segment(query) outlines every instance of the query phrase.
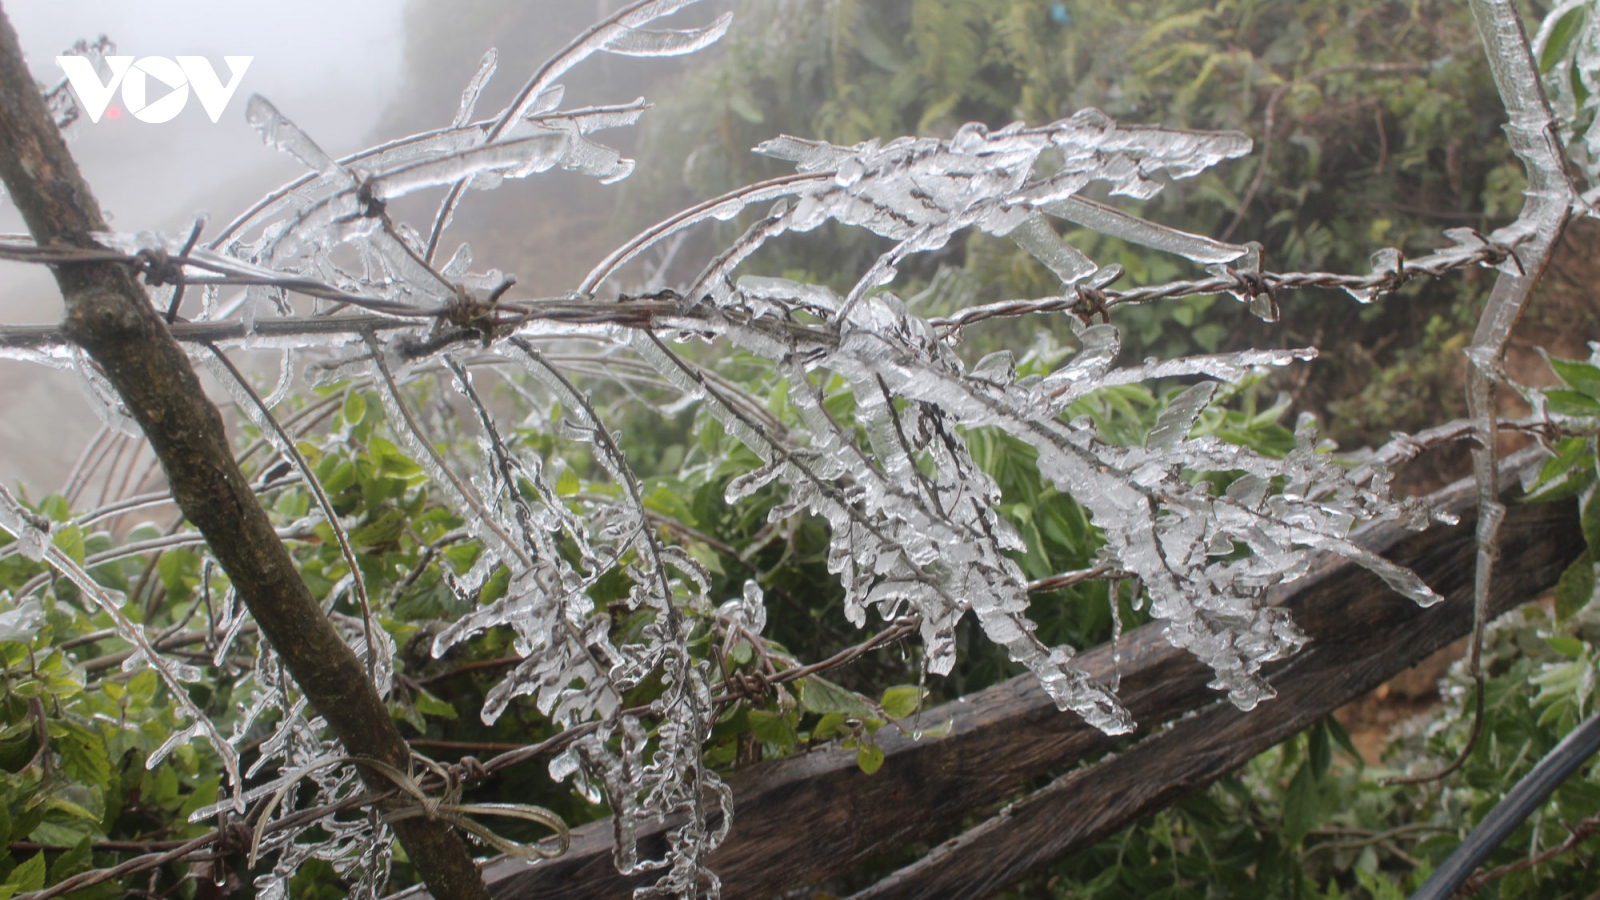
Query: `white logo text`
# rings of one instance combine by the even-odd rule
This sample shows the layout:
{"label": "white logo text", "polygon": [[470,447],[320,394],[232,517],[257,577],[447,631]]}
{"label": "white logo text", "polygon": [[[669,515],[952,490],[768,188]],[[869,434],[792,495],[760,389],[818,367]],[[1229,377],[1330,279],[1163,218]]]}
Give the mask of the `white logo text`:
{"label": "white logo text", "polygon": [[[139,120],[152,124],[168,122],[178,115],[186,104],[192,87],[212,122],[217,123],[254,56],[224,56],[230,75],[229,83],[223,85],[209,61],[199,56],[160,57],[104,56],[111,75],[109,82],[103,82],[90,59],[79,56],[57,56],[56,61],[63,69],[90,121],[97,124],[120,85],[124,106]],[[146,92],[151,78],[171,89],[166,95],[150,101]]]}

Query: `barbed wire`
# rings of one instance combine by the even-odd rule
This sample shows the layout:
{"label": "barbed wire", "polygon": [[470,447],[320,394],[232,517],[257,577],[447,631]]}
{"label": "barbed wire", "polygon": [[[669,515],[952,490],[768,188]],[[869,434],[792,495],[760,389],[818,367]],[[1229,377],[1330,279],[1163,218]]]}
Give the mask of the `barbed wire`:
{"label": "barbed wire", "polygon": [[[151,286],[266,286],[365,309],[373,314],[263,317],[248,325],[241,320],[169,322],[173,337],[183,343],[229,342],[302,336],[356,336],[382,331],[413,328],[426,318],[455,328],[401,343],[401,355],[412,360],[473,339],[487,343],[532,322],[679,330],[697,321],[710,325],[708,311],[694,298],[686,298],[669,289],[638,296],[621,295],[614,301],[576,293],[561,298],[503,301],[502,294],[515,282],[509,279],[482,300],[458,287],[456,297],[432,310],[390,300],[353,294],[312,278],[239,273],[211,258],[146,250],[131,254],[112,249],[40,246],[24,241],[0,239],[0,260],[50,265],[111,262],[128,266]],[[1276,311],[1277,292],[1315,287],[1367,293],[1369,297],[1390,293],[1419,276],[1440,277],[1454,270],[1475,266],[1521,265],[1512,247],[1487,241],[1470,229],[1461,229],[1477,239],[1474,246],[1457,246],[1410,261],[1394,250],[1393,266],[1363,276],[1328,272],[1254,272],[1228,267],[1207,280],[1177,280],[1122,290],[1077,286],[1071,295],[999,301],[927,321],[948,338],[968,327],[991,319],[1068,312],[1087,324],[1118,307],[1200,295],[1231,294],[1247,299],[1266,297]],[[57,325],[0,326],[0,349],[37,349],[71,343]],[[837,322],[803,328],[812,337],[836,330]],[[187,275],[183,270],[190,266],[217,273],[215,277]]]}
{"label": "barbed wire", "polygon": [[1517,259],[1514,248],[1484,240],[1476,248],[1452,248],[1410,261],[1397,254],[1394,267],[1362,276],[1327,272],[1252,272],[1226,267],[1223,274],[1202,280],[1179,280],[1122,291],[1078,285],[1074,294],[1031,300],[1011,300],[976,306],[950,316],[929,319],[929,323],[947,335],[986,320],[1060,311],[1072,313],[1087,325],[1097,314],[1109,322],[1109,311],[1120,306],[1142,304],[1197,295],[1231,293],[1247,299],[1264,295],[1276,306],[1276,292],[1314,287],[1369,293],[1371,297],[1392,292],[1418,276],[1441,277],[1451,271],[1478,265],[1496,266]]}

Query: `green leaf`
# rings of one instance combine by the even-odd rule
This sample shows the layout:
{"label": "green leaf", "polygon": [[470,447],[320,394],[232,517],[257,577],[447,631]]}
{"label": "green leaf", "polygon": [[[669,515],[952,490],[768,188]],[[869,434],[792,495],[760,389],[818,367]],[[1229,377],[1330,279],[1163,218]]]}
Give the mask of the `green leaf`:
{"label": "green leaf", "polygon": [[580,488],[580,480],[576,472],[569,468],[563,470],[557,481],[555,488],[558,495],[563,496],[571,496],[577,494]]}
{"label": "green leaf", "polygon": [[884,751],[875,744],[863,744],[857,748],[857,763],[860,769],[867,775],[871,775],[880,769],[885,759]]}
{"label": "green leaf", "polygon": [[1589,553],[1593,557],[1600,555],[1600,495],[1592,495],[1584,502],[1581,517],[1581,527]]}
{"label": "green leaf", "polygon": [[846,731],[845,726],[846,718],[838,713],[824,714],[811,731],[811,740],[828,740]]}
{"label": "green leaf", "polygon": [[1585,7],[1579,6],[1566,13],[1553,27],[1539,61],[1541,74],[1548,73],[1553,66],[1565,56],[1573,40],[1580,31],[1586,15]]}
{"label": "green leaf", "polygon": [[856,694],[818,676],[812,675],[798,681],[797,685],[802,705],[807,711],[818,714],[839,713],[849,718],[866,719],[873,717],[873,709]]}
{"label": "green leaf", "polygon": [[18,839],[26,838],[38,827],[38,823],[45,822],[45,804],[41,802],[35,802],[18,811],[18,815],[11,820],[11,838]]}
{"label": "green leaf", "polygon": [[84,561],[85,553],[84,541],[81,529],[74,525],[53,528],[51,532],[52,543],[81,565]]}
{"label": "green leaf", "polygon": [[[333,495],[341,493],[357,482],[357,472],[353,463],[347,460],[338,463],[328,475],[322,479],[323,488],[328,494]],[[328,461],[332,461],[336,458],[330,456]]]}
{"label": "green leaf", "polygon": [[490,605],[505,596],[509,589],[510,577],[510,570],[504,566],[498,566],[486,581],[479,595],[479,604],[485,606]]}
{"label": "green leaf", "polygon": [[1593,597],[1596,584],[1591,554],[1586,551],[1577,558],[1562,574],[1555,589],[1555,610],[1558,624],[1564,624],[1585,607]]}
{"label": "green leaf", "polygon": [[371,457],[378,465],[379,471],[386,475],[408,478],[423,473],[422,467],[404,453],[396,446],[383,438],[373,437],[368,441],[368,449]]}
{"label": "green leaf", "polygon": [[17,891],[26,892],[36,891],[43,887],[46,873],[46,862],[42,849],[28,860],[17,866],[8,880],[8,884],[14,886]]}
{"label": "green leaf", "polygon": [[788,715],[781,712],[770,712],[762,710],[751,710],[749,714],[750,730],[759,740],[784,747],[791,747],[797,743],[798,737]]}
{"label": "green leaf", "polygon": [[56,883],[90,868],[92,864],[91,843],[91,836],[85,835],[65,853],[61,854],[49,868],[49,882]]}
{"label": "green leaf", "polygon": [[1600,416],[1600,402],[1586,394],[1570,390],[1549,390],[1542,392],[1550,411],[1562,415],[1572,417],[1593,417]]}
{"label": "green leaf", "polygon": [[1550,358],[1548,361],[1555,372],[1568,386],[1592,398],[1600,399],[1600,367],[1585,362]]}
{"label": "green leaf", "polygon": [[1283,813],[1285,840],[1292,845],[1298,845],[1309,832],[1315,819],[1315,780],[1309,764],[1302,764],[1296,771],[1284,796]]}
{"label": "green leaf", "polygon": [[180,807],[175,817],[176,821],[187,822],[190,814],[203,807],[213,805],[217,800],[220,788],[220,777],[212,777],[199,782]]}
{"label": "green leaf", "polygon": [[343,407],[343,418],[347,424],[352,425],[360,423],[365,416],[367,405],[362,395],[356,391],[351,391],[347,398]]}
{"label": "green leaf", "polygon": [[455,707],[425,690],[419,688],[412,699],[417,710],[425,714],[453,720],[459,716]]}
{"label": "green leaf", "polygon": [[406,515],[400,510],[391,508],[383,511],[374,521],[350,531],[347,536],[354,547],[374,547],[393,543],[403,534],[406,526]]}
{"label": "green leaf", "polygon": [[38,507],[38,512],[55,522],[68,522],[75,516],[72,508],[60,494],[52,494],[43,500]]}
{"label": "green leaf", "polygon": [[1336,717],[1329,715],[1323,720],[1330,736],[1347,755],[1349,759],[1359,767],[1364,767],[1364,760],[1359,751],[1354,744],[1348,732]]}
{"label": "green leaf", "polygon": [[1556,652],[1570,659],[1575,659],[1584,653],[1584,644],[1581,640],[1571,637],[1553,636],[1545,639],[1547,644]]}
{"label": "green leaf", "polygon": [[102,788],[110,788],[112,779],[112,772],[108,752],[101,734],[95,730],[68,720],[51,720],[49,729],[54,749],[61,755],[63,772],[79,783]]}
{"label": "green leaf", "polygon": [[919,708],[923,693],[922,689],[916,686],[903,685],[889,688],[884,692],[880,701],[880,705],[889,718],[895,720],[904,719],[916,713]]}
{"label": "green leaf", "polygon": [[1581,437],[1571,437],[1555,442],[1556,455],[1546,461],[1542,467],[1534,490],[1530,494],[1531,500],[1550,500],[1563,498],[1577,493],[1587,486],[1595,470],[1595,456],[1590,450],[1587,439]]}
{"label": "green leaf", "polygon": [[105,805],[102,792],[99,787],[74,784],[68,784],[55,789],[53,793],[47,797],[46,802],[49,809],[59,811],[73,817],[95,823],[99,823],[105,815]]}
{"label": "green leaf", "polygon": [[438,554],[450,564],[457,575],[462,575],[469,571],[483,550],[477,542],[464,542],[449,547]]}
{"label": "green leaf", "polygon": [[1320,780],[1326,777],[1331,765],[1332,757],[1330,737],[1327,728],[1320,723],[1308,731],[1308,762],[1311,767],[1314,778]]}
{"label": "green leaf", "polygon": [[643,499],[643,503],[646,508],[694,528],[699,524],[691,509],[682,496],[663,485],[658,487]]}

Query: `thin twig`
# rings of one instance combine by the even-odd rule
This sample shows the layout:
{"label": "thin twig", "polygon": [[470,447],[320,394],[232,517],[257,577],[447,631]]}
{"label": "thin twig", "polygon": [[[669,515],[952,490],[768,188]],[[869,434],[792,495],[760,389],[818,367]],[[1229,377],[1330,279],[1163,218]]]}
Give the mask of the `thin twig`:
{"label": "thin twig", "polygon": [[1569,837],[1560,844],[1531,857],[1518,860],[1475,875],[1466,882],[1457,892],[1458,896],[1470,896],[1478,892],[1488,883],[1516,871],[1524,870],[1549,862],[1558,857],[1576,850],[1587,839],[1600,831],[1600,814],[1585,819],[1569,827]]}

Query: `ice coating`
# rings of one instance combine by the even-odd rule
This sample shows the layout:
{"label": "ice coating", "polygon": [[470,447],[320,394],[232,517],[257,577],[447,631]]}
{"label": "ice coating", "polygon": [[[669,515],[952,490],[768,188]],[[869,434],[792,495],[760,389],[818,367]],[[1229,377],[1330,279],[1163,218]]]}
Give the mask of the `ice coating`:
{"label": "ice coating", "polygon": [[[1251,145],[1247,137],[1233,132],[1186,132],[1155,128],[1121,126],[1097,110],[1088,109],[1039,129],[1017,123],[992,132],[977,122],[962,126],[950,141],[906,137],[883,143],[873,139],[849,148],[787,135],[758,145],[756,152],[793,162],[800,173],[827,176],[785,184],[796,199],[774,211],[697,278],[685,293],[728,302],[729,273],[765,242],[790,231],[809,231],[829,220],[864,228],[897,242],[858,283],[843,305],[847,311],[869,291],[892,281],[902,258],[944,247],[956,232],[970,227],[1013,238],[1070,286],[1097,270],[1092,261],[1058,237],[1042,213],[1105,224],[1109,232],[1208,264],[1239,259],[1247,250],[1149,223],[1099,204],[1075,203],[1074,194],[1096,181],[1111,183],[1112,193],[1147,198],[1161,190],[1156,172],[1187,178],[1224,159],[1245,154]],[[1064,165],[1047,177],[1033,178],[1041,153],[1060,150]],[[704,217],[683,217],[645,239],[630,255]],[[734,196],[704,213],[711,216],[734,204],[747,205],[753,198]]]}
{"label": "ice coating", "polygon": [[451,128],[461,128],[471,122],[479,96],[498,66],[498,53],[496,48],[490,48],[483,56],[477,70],[462,93],[457,113],[451,124]]}
{"label": "ice coating", "polygon": [[[491,723],[521,696],[563,728],[601,723],[602,734],[637,734],[627,766],[602,745],[561,774],[605,793],[629,833],[637,819],[687,814],[693,827],[678,829],[662,859],[638,859],[631,845],[618,848],[637,868],[663,870],[666,885],[705,883],[704,858],[726,831],[728,793],[698,759],[712,720],[710,671],[682,651],[688,637],[680,603],[711,612],[708,578],[698,562],[656,540],[638,497],[619,503],[586,502],[576,509],[557,492],[543,461],[509,446],[464,365],[446,356],[449,380],[476,420],[479,463],[470,474],[455,471],[440,457],[404,395],[411,364],[396,343],[328,334],[334,358],[319,362],[307,378],[321,383],[353,377],[374,377],[397,443],[421,465],[486,549],[467,574],[441,573],[448,589],[472,599],[497,563],[513,569],[508,595],[452,623],[434,640],[436,653],[491,627],[510,627],[521,660],[489,691],[480,716]],[[725,14],[700,27],[665,30],[647,27],[689,1],[663,0],[628,5],[542,66],[512,103],[491,120],[474,122],[478,99],[497,64],[494,52],[483,58],[449,126],[335,160],[266,100],[251,101],[249,119],[270,146],[291,154],[312,170],[241,216],[192,258],[231,278],[257,282],[220,313],[242,309],[248,346],[290,352],[306,345],[303,337],[270,337],[266,323],[293,312],[287,293],[266,283],[293,277],[338,288],[315,295],[317,312],[336,312],[342,306],[402,319],[438,311],[463,289],[483,296],[506,280],[497,271],[475,272],[472,250],[463,246],[436,268],[431,253],[456,201],[452,192],[431,235],[389,217],[385,201],[432,189],[492,189],[507,180],[565,167],[611,182],[630,174],[634,163],[592,138],[601,131],[634,125],[648,107],[644,100],[563,110],[564,91],[553,81],[593,52],[660,57],[692,52],[721,38],[730,23]],[[326,759],[335,749],[296,691],[266,664],[240,692],[243,708],[236,740],[271,710],[284,710],[262,747],[257,770],[291,772]],[[387,867],[387,830],[328,818],[319,825],[333,837],[320,843],[278,834],[267,843],[279,856],[273,871],[257,880],[262,896],[283,896],[294,868],[309,858],[326,858],[360,884],[380,886]],[[565,435],[590,443],[616,484],[638,487],[612,438],[558,369],[534,362],[513,344],[503,346],[507,363],[537,369],[535,383],[559,399],[568,414]],[[655,611],[657,620],[636,643],[612,644],[608,610],[597,610],[587,594],[597,579],[618,570],[631,580],[630,608]],[[673,684],[648,715],[668,721],[646,755],[637,713],[622,715],[620,694],[656,671]],[[376,658],[375,675],[386,685],[392,671],[392,641],[353,618],[336,621],[353,647]],[[332,770],[308,776],[322,804],[360,789],[352,770]],[[282,452],[265,407],[219,370],[247,414]],[[218,655],[238,645],[246,618],[234,605]],[[746,599],[751,627],[760,629],[759,591]],[[699,800],[722,797],[721,824]],[[362,590],[359,581],[347,578],[331,594]],[[550,331],[535,321],[526,332]]]}
{"label": "ice coating", "polygon": [[267,145],[293,156],[307,166],[323,175],[335,176],[342,171],[338,164],[319,147],[309,136],[290,120],[281,114],[270,101],[258,94],[252,94],[248,100],[246,110],[247,120],[260,134]]}
{"label": "ice coating", "polygon": [[627,56],[648,57],[677,56],[696,52],[709,46],[724,36],[733,18],[732,12],[724,12],[709,25],[699,28],[664,30],[648,30],[636,28],[622,29],[605,42],[602,49],[610,53]]}
{"label": "ice coating", "polygon": [[114,388],[101,371],[88,357],[87,353],[80,348],[74,347],[71,352],[75,363],[73,370],[81,377],[89,403],[105,425],[126,436],[143,440],[142,430]]}
{"label": "ice coating", "polygon": [[16,539],[21,552],[27,559],[37,562],[43,560],[51,541],[51,524],[49,519],[33,512],[20,503],[8,489],[0,484],[0,528],[8,532]]}
{"label": "ice coating", "polygon": [[[1118,448],[1100,441],[1089,423],[1063,423],[1054,416],[1097,386],[1184,374],[1235,382],[1260,365],[1281,365],[1314,356],[1310,351],[1250,351],[1111,370],[1119,345],[1114,326],[1096,325],[1082,331],[1083,351],[1048,378],[1017,385],[1005,354],[989,356],[965,373],[928,327],[886,293],[860,303],[842,327],[837,347],[812,347],[808,368],[837,370],[855,384],[857,422],[865,427],[866,448],[823,415],[815,385],[800,371],[789,371],[790,399],[811,433],[807,468],[777,458],[758,436],[751,446],[773,461],[751,484],[780,478],[790,484],[791,501],[772,512],[779,517],[800,506],[828,519],[833,533],[828,562],[846,588],[846,612],[859,623],[874,606],[886,617],[914,610],[923,617],[930,672],[950,665],[953,624],[970,609],[988,636],[1036,673],[1059,705],[1114,733],[1132,725],[1113,697],[1072,667],[1072,648],[1046,648],[1033,640],[1021,574],[1000,554],[1007,548],[993,484],[963,461],[959,434],[911,447],[903,437],[937,428],[919,415],[933,409],[965,426],[997,426],[1035,445],[1044,474],[1089,510],[1106,534],[1108,558],[1146,583],[1154,615],[1166,621],[1168,638],[1212,665],[1216,686],[1244,709],[1272,695],[1259,673],[1262,664],[1294,652],[1304,640],[1283,611],[1264,605],[1267,588],[1304,575],[1315,548],[1346,555],[1423,604],[1438,598],[1412,575],[1346,541],[1352,522],[1377,518],[1417,522],[1416,509],[1347,482],[1342,470],[1315,452],[1314,430],[1301,428],[1299,449],[1281,462],[1189,432],[1216,394],[1216,381],[1192,386],[1169,405],[1142,448]],[[1226,497],[1212,497],[1185,472],[1249,472]],[[735,343],[759,353],[776,350],[750,326],[727,331]],[[781,293],[781,282],[762,279],[751,284],[769,303]],[[846,470],[854,485],[844,494],[819,483]],[[932,476],[917,474],[913,454],[934,460]],[[1229,559],[1235,546],[1251,549],[1244,559]],[[1279,493],[1267,490],[1276,478],[1285,484]]]}
{"label": "ice coating", "polygon": [[1101,233],[1144,246],[1182,256],[1196,262],[1210,264],[1231,262],[1245,255],[1248,248],[1186,232],[1136,217],[1108,205],[1086,198],[1074,196],[1041,204],[1040,209],[1047,213]]}
{"label": "ice coating", "polygon": [[[1214,406],[1254,371],[1314,359],[1314,350],[1266,349],[1121,365],[1118,328],[1069,319],[1079,350],[1047,374],[1018,378],[1018,351],[1001,350],[967,364],[923,316],[937,305],[970,306],[981,293],[975,276],[946,269],[907,304],[892,292],[907,260],[948,247],[965,228],[1007,238],[1027,250],[1061,283],[1054,299],[1088,301],[1120,275],[1061,239],[1058,220],[1182,258],[1237,280],[1233,293],[1267,319],[1279,313],[1271,295],[1258,290],[1259,247],[1189,234],[1081,196],[1088,187],[1138,199],[1250,149],[1243,135],[1123,125],[1092,109],[1040,127],[964,125],[947,139],[909,137],[847,146],[783,136],[760,147],[798,172],[701,202],[616,249],[563,302],[596,321],[531,318],[462,343],[415,349],[448,323],[433,313],[504,282],[498,270],[477,271],[465,244],[440,264],[450,212],[463,192],[562,167],[610,181],[628,175],[633,163],[590,136],[638,121],[644,101],[568,109],[556,78],[593,53],[645,56],[692,52],[724,34],[728,19],[670,31],[651,26],[691,0],[657,0],[627,5],[544,64],[497,117],[472,121],[497,57],[485,55],[448,127],[333,160],[265,99],[247,111],[266,142],[312,169],[241,216],[185,269],[259,282],[223,299],[207,291],[205,318],[229,317],[243,303],[244,345],[283,353],[278,384],[261,404],[229,384],[247,415],[285,456],[293,446],[273,429],[268,410],[294,370],[293,351],[315,340],[332,347],[309,375],[317,384],[372,377],[395,436],[486,550],[468,573],[440,569],[444,585],[468,611],[433,638],[436,656],[491,628],[506,628],[518,659],[489,691],[479,717],[492,723],[522,697],[558,727],[593,729],[550,762],[550,775],[614,809],[619,868],[662,873],[655,890],[693,897],[715,881],[703,862],[728,828],[729,793],[700,757],[726,685],[687,649],[696,625],[759,637],[766,625],[765,597],[754,579],[736,596],[711,596],[711,576],[685,549],[661,537],[667,517],[647,505],[612,424],[578,379],[598,374],[679,396],[659,403],[673,414],[698,404],[760,460],[727,482],[730,504],[771,489],[773,524],[805,512],[828,523],[827,566],[844,587],[846,613],[854,624],[917,615],[929,673],[952,670],[963,616],[1034,675],[1059,707],[1112,734],[1134,727],[1111,685],[1097,683],[1077,664],[1076,649],[1039,640],[1030,598],[1007,500],[967,445],[975,430],[994,429],[1029,444],[1047,481],[1082,504],[1107,541],[1100,560],[1116,578],[1130,578],[1169,638],[1211,667],[1214,687],[1245,709],[1272,695],[1260,667],[1295,651],[1305,639],[1266,593],[1305,575],[1315,552],[1345,555],[1421,605],[1438,599],[1413,573],[1362,550],[1349,537],[1360,522],[1427,523],[1429,511],[1388,497],[1383,477],[1358,483],[1320,452],[1308,422],[1288,456],[1276,460],[1208,435]],[[259,642],[256,672],[240,685],[235,746],[266,729],[254,775],[282,779],[337,756],[337,747]],[[831,223],[859,227],[894,244],[842,291],[780,278],[741,276],[740,265],[768,241]],[[601,287],[625,263],[708,222],[738,222],[745,232],[686,285],[626,302],[658,307],[653,320],[607,321]],[[278,865],[257,885],[264,896],[283,896],[295,865],[322,857],[360,884],[382,884],[388,837],[380,825],[328,818],[322,844],[275,836]],[[1104,387],[1183,378],[1138,446],[1113,445],[1078,405]],[[1487,237],[1457,229],[1439,259],[1487,261],[1512,278],[1545,226],[1526,222]],[[687,339],[735,347],[765,362],[783,392],[785,415],[718,372],[717,362],[673,349]],[[442,452],[406,382],[433,372],[472,440]],[[361,330],[300,335],[271,329],[314,281],[316,322],[360,314]],[[474,365],[517,373],[505,385],[539,415],[513,425],[478,393]],[[352,616],[333,616],[347,642],[377,659],[375,681],[387,687],[393,643]],[[394,220],[384,201],[431,189],[448,195],[431,230]],[[617,610],[649,622],[624,642],[590,593],[608,575],[624,583]],[[241,603],[228,593],[216,661],[251,644]],[[317,804],[361,789],[351,770],[332,768],[307,777]],[[676,817],[660,858],[643,858],[633,838],[641,821]],[[578,442],[592,464],[578,493],[557,489],[563,450]],[[48,553],[48,535],[0,502],[27,550]],[[666,686],[645,712],[624,709],[623,695],[651,676]],[[179,249],[170,236],[115,235],[125,251]],[[475,599],[497,565],[510,573],[503,597],[480,607]],[[1399,278],[1406,264],[1396,251],[1378,251],[1372,271]],[[554,450],[533,450],[512,429],[546,428]],[[1532,117],[1519,111],[1521,151],[1537,150]],[[348,577],[330,589],[329,603],[362,590]],[[1485,369],[1497,362],[1491,338],[1471,359]],[[175,663],[166,673],[179,682],[194,672]],[[599,350],[578,363],[568,345]],[[547,308],[511,294],[514,309]],[[1525,71],[1500,72],[1526,90]],[[849,415],[829,407],[844,391]],[[1356,294],[1370,301],[1388,282]]]}

